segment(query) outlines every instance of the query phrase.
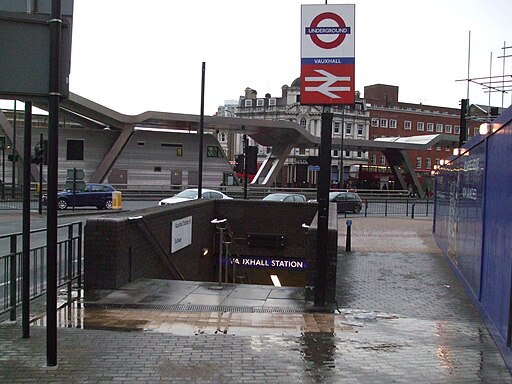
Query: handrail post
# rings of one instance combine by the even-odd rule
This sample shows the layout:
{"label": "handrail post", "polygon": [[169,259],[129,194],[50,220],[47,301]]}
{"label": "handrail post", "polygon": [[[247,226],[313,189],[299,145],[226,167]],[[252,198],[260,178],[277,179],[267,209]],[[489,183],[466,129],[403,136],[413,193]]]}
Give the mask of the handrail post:
{"label": "handrail post", "polygon": [[68,231],[67,262],[67,294],[68,306],[71,302],[72,298],[72,279],[73,275],[72,273],[73,251],[73,226],[71,223],[68,227]]}
{"label": "handrail post", "polygon": [[10,310],[10,321],[16,321],[16,309],[17,301],[16,303],[17,291],[17,256],[17,235],[13,234],[10,239],[10,275],[9,279],[10,287],[10,304],[9,302]]}
{"label": "handrail post", "polygon": [[81,293],[82,281],[82,252],[83,230],[83,226],[82,222],[78,222],[78,235],[77,256],[77,265],[78,283],[77,281],[78,289],[78,296],[80,297]]}

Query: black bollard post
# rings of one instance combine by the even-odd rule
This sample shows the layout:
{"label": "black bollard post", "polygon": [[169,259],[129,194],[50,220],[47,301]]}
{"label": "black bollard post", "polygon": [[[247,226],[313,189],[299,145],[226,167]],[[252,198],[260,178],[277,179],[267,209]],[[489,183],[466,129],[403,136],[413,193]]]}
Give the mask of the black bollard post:
{"label": "black bollard post", "polygon": [[351,252],[351,232],[352,220],[347,220],[346,223],[347,227],[346,240],[346,252]]}
{"label": "black bollard post", "polygon": [[415,203],[412,204],[411,213],[411,219],[414,219]]}

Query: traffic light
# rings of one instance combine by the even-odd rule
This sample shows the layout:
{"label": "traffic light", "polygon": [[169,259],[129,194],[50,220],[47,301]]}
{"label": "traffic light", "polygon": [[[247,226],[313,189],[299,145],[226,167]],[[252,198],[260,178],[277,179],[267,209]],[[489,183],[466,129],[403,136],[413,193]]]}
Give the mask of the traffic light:
{"label": "traffic light", "polygon": [[460,147],[467,142],[467,117],[469,100],[467,99],[461,99],[460,106],[461,104],[460,118],[460,122],[459,143],[459,147]]}
{"label": "traffic light", "polygon": [[246,170],[247,174],[256,174],[257,170],[257,160],[258,148],[255,146],[248,146],[246,150],[247,154],[247,162],[246,166],[247,168]]}
{"label": "traffic light", "polygon": [[237,173],[243,173],[244,169],[244,155],[242,154],[240,154],[235,156],[235,162],[234,171]]}

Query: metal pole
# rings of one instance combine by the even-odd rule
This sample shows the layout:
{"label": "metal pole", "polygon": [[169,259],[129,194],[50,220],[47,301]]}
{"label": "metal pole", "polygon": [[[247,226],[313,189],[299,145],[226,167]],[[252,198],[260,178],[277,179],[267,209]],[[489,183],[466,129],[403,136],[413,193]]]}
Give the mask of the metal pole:
{"label": "metal pole", "polygon": [[205,80],[205,62],[202,62],[202,67],[201,90],[201,102],[200,111],[199,144],[199,161],[198,184],[198,199],[202,198],[202,186],[203,164],[203,150],[204,120],[204,102]]}
{"label": "metal pole", "polygon": [[345,106],[342,106],[342,114],[341,135],[340,156],[340,167],[339,172],[340,188],[343,188],[344,169],[343,162],[344,142],[344,136],[345,128],[344,124],[345,112]]}
{"label": "metal pole", "polygon": [[222,255],[223,249],[222,251],[223,237],[223,227],[221,226],[219,226],[219,261],[218,266],[219,264],[218,277],[218,282],[220,286],[222,283]]}
{"label": "metal pole", "polygon": [[[38,211],[39,215],[42,215],[42,197],[43,193],[42,192],[43,184],[42,179],[43,181],[43,161],[41,161],[39,165],[39,183],[38,204]],[[41,149],[43,146],[43,134],[40,134],[40,143]],[[45,156],[45,154],[43,154],[43,159]]]}
{"label": "metal pole", "polygon": [[23,251],[22,274],[23,278],[22,283],[22,338],[30,338],[29,320],[30,314],[30,202],[31,160],[31,148],[32,134],[31,130],[32,126],[32,101],[25,101],[24,128],[24,151],[23,174],[23,232],[22,236],[23,240]]}
{"label": "metal pole", "polygon": [[49,103],[48,164],[47,244],[47,366],[57,366],[57,203],[58,181],[58,135],[60,96],[59,90],[60,78],[60,55],[62,22],[61,17],[61,0],[52,0],[50,25],[50,58]]}
{"label": "metal pole", "polygon": [[16,162],[16,129],[17,115],[16,100],[14,100],[14,106],[13,127],[12,149],[12,166],[11,187],[11,193],[13,198],[15,198],[15,188],[16,182],[15,184]]}
{"label": "metal pole", "polygon": [[315,279],[315,294],[314,300],[315,306],[325,306],[327,274],[327,261],[328,219],[328,214],[329,202],[328,197],[330,184],[331,158],[330,154],[332,142],[332,125],[333,115],[330,111],[329,107],[325,106],[322,113],[321,134],[320,159],[320,171],[317,194],[318,200],[318,220],[317,243],[317,267]]}
{"label": "metal pole", "polygon": [[244,199],[247,199],[248,175],[247,177],[247,157],[248,139],[246,134],[244,134],[243,137],[243,145],[244,161],[244,165],[243,169],[244,173],[244,191],[243,195]]}
{"label": "metal pole", "polygon": [[1,187],[2,199],[5,199],[5,143],[6,145],[5,138],[4,137],[4,141],[2,149],[2,185]]}
{"label": "metal pole", "polygon": [[228,283],[228,278],[229,254],[229,244],[227,241],[225,244],[226,251],[225,254],[225,261],[224,282],[227,283]]}

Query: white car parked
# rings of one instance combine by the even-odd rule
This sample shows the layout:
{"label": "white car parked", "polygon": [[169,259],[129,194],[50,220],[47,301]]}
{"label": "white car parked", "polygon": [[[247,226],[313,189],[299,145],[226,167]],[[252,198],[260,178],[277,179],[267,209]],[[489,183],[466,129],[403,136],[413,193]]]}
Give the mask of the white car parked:
{"label": "white car parked", "polygon": [[[163,205],[172,204],[197,199],[198,195],[198,188],[193,188],[191,189],[186,189],[171,197],[163,199],[157,204],[161,206]],[[205,199],[233,199],[221,192],[214,190],[210,189],[206,189],[202,188],[202,198]]]}

